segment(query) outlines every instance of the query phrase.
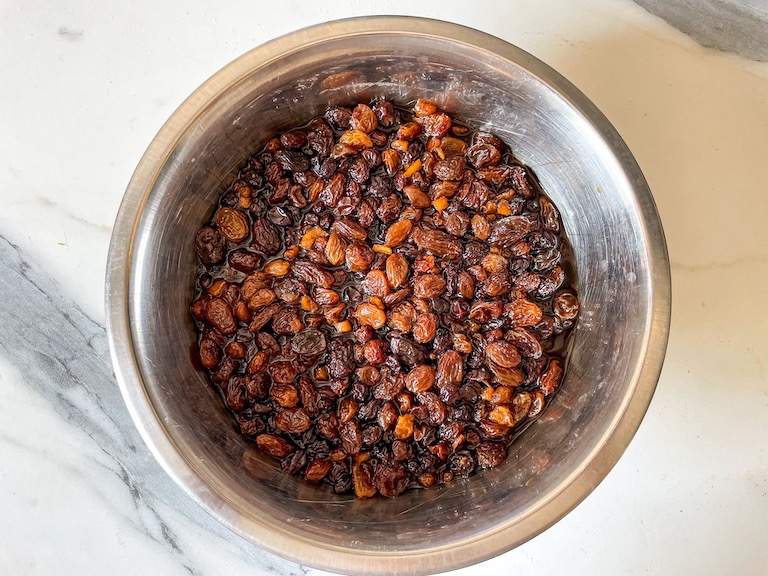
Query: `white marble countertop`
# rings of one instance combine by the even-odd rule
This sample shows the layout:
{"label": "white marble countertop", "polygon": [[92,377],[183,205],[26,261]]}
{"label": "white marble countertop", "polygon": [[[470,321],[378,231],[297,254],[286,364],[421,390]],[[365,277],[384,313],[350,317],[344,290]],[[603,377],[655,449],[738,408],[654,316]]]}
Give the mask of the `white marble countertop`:
{"label": "white marble countertop", "polygon": [[111,374],[103,327],[103,278],[111,225],[132,170],[156,131],[183,99],[217,69],[257,44],[293,29],[334,18],[370,13],[403,13],[444,18],[481,29],[523,47],[561,72],[598,105],[623,135],[649,180],[665,226],[672,263],[674,297],[671,336],[663,374],[646,419],[623,458],[594,493],[557,525],[518,549],[459,573],[537,575],[695,574],[699,576],[768,574],[768,225],[768,18],[763,3],[743,0],[718,13],[717,2],[676,1],[679,11],[650,0],[637,1],[669,19],[689,36],[629,0],[515,2],[331,2],[225,3],[183,1],[112,3],[70,2],[6,2],[0,14],[0,291],[0,573],[20,575],[318,574],[265,553],[226,531],[188,500],[153,461],[131,424]]}

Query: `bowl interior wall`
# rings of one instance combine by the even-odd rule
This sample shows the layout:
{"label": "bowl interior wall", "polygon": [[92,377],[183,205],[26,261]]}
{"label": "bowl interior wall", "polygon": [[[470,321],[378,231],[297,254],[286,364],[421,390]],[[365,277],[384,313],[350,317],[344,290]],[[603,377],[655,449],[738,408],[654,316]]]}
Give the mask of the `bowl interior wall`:
{"label": "bowl interior wall", "polygon": [[[373,38],[345,38],[295,52],[287,58],[252,71],[219,96],[187,127],[157,177],[138,227],[133,256],[134,275],[129,306],[137,354],[145,385],[169,437],[208,485],[254,521],[335,545],[371,550],[413,550],[449,545],[510,523],[543,504],[543,498],[556,487],[564,486],[610,430],[611,422],[601,414],[618,414],[634,375],[647,326],[650,283],[640,224],[630,207],[634,198],[619,166],[591,125],[546,84],[521,68],[489,52],[437,38],[380,36]],[[327,107],[381,96],[404,105],[420,97],[431,98],[475,127],[492,130],[510,143],[517,156],[531,167],[560,210],[576,257],[582,313],[574,338],[566,381],[547,413],[515,442],[504,465],[436,489],[410,491],[397,498],[360,501],[285,475],[236,431],[233,420],[204,376],[189,361],[194,335],[188,312],[195,272],[193,240],[197,229],[208,219],[218,198],[249,155],[261,148],[269,137],[322,113]]]}

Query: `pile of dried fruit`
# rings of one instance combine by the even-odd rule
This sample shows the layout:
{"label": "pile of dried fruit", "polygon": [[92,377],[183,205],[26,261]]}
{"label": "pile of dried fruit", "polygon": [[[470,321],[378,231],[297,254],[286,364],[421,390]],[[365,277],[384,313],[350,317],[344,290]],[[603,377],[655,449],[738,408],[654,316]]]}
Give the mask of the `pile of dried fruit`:
{"label": "pile of dried fruit", "polygon": [[314,482],[327,481],[338,494],[354,490],[357,497],[395,496],[410,486],[431,486],[504,462],[512,435],[541,412],[563,376],[564,338],[578,314],[578,301],[569,279],[569,253],[555,206],[541,192],[536,182],[498,137],[459,125],[429,101],[418,100],[411,115],[382,100],[350,109],[335,107],[303,128],[284,133],[251,158],[223,196],[210,224],[197,233],[196,249],[201,265],[192,312],[199,334],[199,357],[243,431],[289,472]]}

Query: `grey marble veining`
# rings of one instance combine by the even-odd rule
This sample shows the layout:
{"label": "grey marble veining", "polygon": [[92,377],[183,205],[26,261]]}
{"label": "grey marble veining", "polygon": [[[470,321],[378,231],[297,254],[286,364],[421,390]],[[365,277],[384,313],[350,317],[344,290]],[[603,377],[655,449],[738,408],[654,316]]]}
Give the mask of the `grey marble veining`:
{"label": "grey marble veining", "polygon": [[162,546],[190,575],[204,574],[190,560],[185,545],[177,536],[175,526],[181,519],[190,520],[215,538],[217,548],[236,556],[263,572],[285,575],[305,574],[304,568],[269,555],[232,534],[199,508],[172,481],[154,460],[133,426],[112,373],[104,328],[86,316],[76,304],[61,297],[57,283],[46,274],[29,266],[18,248],[0,236],[0,292],[6,296],[0,299],[0,318],[4,319],[0,333],[0,354],[23,374],[26,385],[49,403],[62,419],[62,426],[74,426],[84,431],[105,457],[83,466],[108,466],[113,478],[129,496],[133,506],[127,520],[133,529]]}
{"label": "grey marble veining", "polygon": [[653,14],[662,18],[671,25],[688,35],[701,45],[727,52],[732,52],[757,61],[768,61],[768,0],[633,0],[638,4]]}

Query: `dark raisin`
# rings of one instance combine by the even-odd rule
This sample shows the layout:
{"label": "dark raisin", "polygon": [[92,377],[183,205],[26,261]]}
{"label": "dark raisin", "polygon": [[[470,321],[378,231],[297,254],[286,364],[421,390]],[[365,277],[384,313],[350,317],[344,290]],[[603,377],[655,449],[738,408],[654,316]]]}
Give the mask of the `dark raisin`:
{"label": "dark raisin", "polygon": [[223,261],[225,256],[225,240],[219,232],[210,226],[207,226],[200,229],[195,238],[195,244],[197,255],[203,263],[210,265],[214,265]]}

